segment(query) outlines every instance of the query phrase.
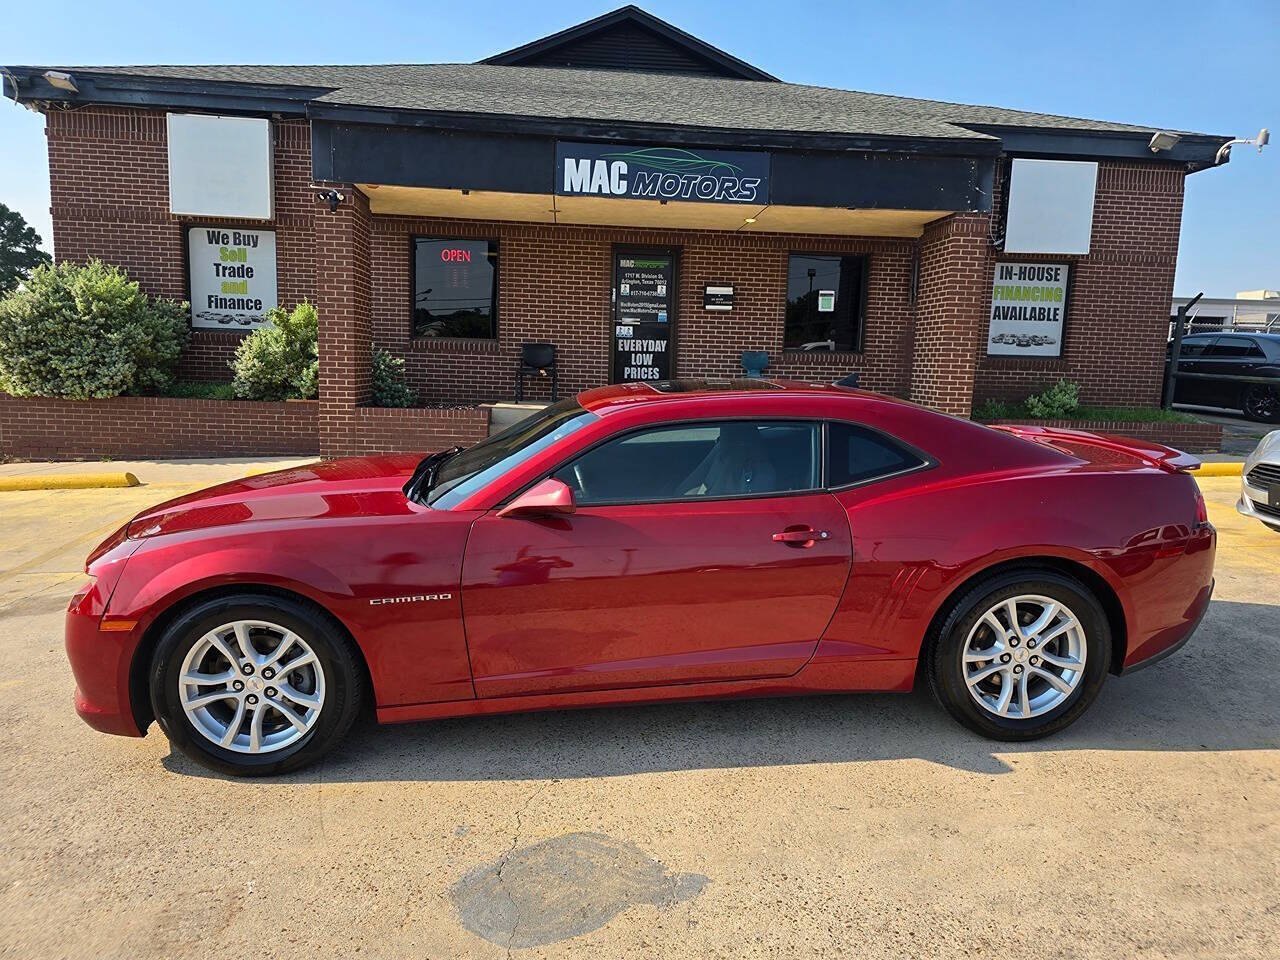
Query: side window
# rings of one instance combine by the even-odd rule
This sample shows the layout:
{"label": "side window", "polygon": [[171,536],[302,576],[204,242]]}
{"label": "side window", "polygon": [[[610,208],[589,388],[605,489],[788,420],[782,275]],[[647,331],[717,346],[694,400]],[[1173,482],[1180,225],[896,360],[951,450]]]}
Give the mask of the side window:
{"label": "side window", "polygon": [[1203,340],[1183,340],[1179,357],[1181,359],[1198,357],[1205,353],[1207,347],[1212,341]]}
{"label": "side window", "polygon": [[591,449],[553,474],[571,487],[579,505],[633,503],[676,500],[717,499],[775,494],[816,489],[820,484],[820,424],[785,421],[734,421],[663,426],[632,433]]}
{"label": "side window", "polygon": [[1241,337],[1221,337],[1216,340],[1211,348],[1204,354],[1209,357],[1237,358],[1250,356],[1252,350],[1257,348],[1252,340]]}
{"label": "side window", "polygon": [[833,488],[861,482],[913,468],[925,462],[921,458],[884,435],[849,423],[831,422],[828,431],[828,486]]}

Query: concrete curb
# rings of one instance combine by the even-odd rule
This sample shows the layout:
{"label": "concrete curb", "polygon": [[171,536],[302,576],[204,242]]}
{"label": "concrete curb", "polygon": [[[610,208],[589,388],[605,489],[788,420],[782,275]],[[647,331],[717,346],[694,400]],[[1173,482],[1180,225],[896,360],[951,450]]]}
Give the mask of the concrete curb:
{"label": "concrete curb", "polygon": [[1202,463],[1198,470],[1194,471],[1194,475],[1206,477],[1237,477],[1242,475],[1243,461],[1215,461]]}
{"label": "concrete curb", "polygon": [[0,492],[44,490],[55,490],[133,487],[140,484],[134,473],[124,472],[115,473],[77,474],[42,474],[8,477],[0,477]]}

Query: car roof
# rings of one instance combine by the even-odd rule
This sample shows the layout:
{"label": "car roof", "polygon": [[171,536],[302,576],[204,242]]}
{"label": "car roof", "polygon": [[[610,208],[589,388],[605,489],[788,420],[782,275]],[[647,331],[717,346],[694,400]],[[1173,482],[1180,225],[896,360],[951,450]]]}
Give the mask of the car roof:
{"label": "car roof", "polygon": [[1280,342],[1280,333],[1275,333],[1256,331],[1232,330],[1221,330],[1217,331],[1203,332],[1185,335],[1183,340],[1214,338],[1224,336],[1248,337],[1257,338],[1270,342]]}
{"label": "car roof", "polygon": [[766,393],[792,397],[798,396],[905,403],[889,397],[835,384],[781,379],[743,378],[720,380],[696,379],[681,379],[651,382],[635,382],[612,385],[587,390],[577,395],[578,403],[590,412],[601,415],[618,408],[631,408],[640,404],[656,404],[676,402],[693,397],[715,397],[719,398],[756,397]]}

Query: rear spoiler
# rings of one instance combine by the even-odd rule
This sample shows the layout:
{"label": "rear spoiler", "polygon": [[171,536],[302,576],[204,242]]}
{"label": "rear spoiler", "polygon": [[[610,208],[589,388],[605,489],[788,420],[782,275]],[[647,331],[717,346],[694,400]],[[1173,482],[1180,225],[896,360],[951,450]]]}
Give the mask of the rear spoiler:
{"label": "rear spoiler", "polygon": [[1025,425],[994,425],[990,428],[1004,431],[1030,441],[1050,445],[1057,443],[1090,446],[1134,457],[1152,466],[1170,473],[1189,472],[1200,468],[1202,462],[1199,458],[1173,448],[1150,441],[1066,428]]}

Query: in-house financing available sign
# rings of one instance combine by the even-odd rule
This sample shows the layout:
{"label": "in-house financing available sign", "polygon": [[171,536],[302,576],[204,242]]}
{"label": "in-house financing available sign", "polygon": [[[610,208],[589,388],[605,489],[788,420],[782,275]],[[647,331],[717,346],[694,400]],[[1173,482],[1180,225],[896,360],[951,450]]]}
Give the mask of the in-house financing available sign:
{"label": "in-house financing available sign", "polygon": [[556,142],[555,190],[557,194],[567,196],[592,196],[701,202],[764,204],[768,202],[769,184],[769,155],[764,153],[610,144]]}
{"label": "in-house financing available sign", "polygon": [[192,320],[194,328],[255,328],[263,325],[265,313],[277,305],[276,233],[270,230],[218,227],[189,227],[188,242]]}
{"label": "in-house financing available sign", "polygon": [[1069,266],[1065,264],[997,262],[995,266],[987,355],[1042,356],[1061,356],[1064,318],[1066,310]]}

